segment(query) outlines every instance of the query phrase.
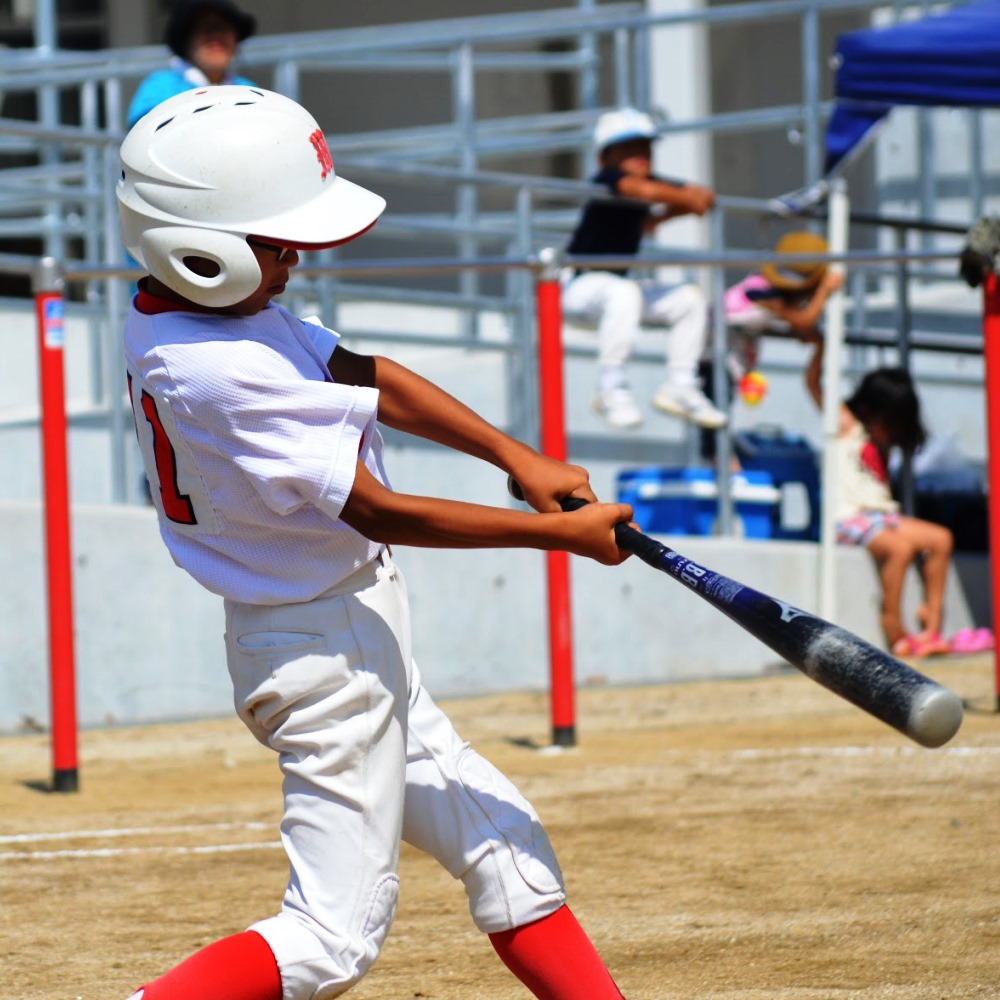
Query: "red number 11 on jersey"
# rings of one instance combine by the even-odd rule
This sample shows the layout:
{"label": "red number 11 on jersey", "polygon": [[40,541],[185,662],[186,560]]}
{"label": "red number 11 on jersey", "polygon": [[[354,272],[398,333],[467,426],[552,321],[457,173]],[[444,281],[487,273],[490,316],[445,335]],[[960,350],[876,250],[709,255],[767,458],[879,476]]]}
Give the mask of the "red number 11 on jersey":
{"label": "red number 11 on jersey", "polygon": [[[161,420],[153,397],[143,388],[141,395],[141,407],[146,420],[151,427],[153,438],[153,451],[163,510],[168,519],[179,524],[193,525],[198,523],[190,497],[180,492],[178,481],[176,453]],[[130,373],[128,379],[130,400],[132,398],[131,389],[132,378]],[[133,416],[137,419],[133,405]]]}

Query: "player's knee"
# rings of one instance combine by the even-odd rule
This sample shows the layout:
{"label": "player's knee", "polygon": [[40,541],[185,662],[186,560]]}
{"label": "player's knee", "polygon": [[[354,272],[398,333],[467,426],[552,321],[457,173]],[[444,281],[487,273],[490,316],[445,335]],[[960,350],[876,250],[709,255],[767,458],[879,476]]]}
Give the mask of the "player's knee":
{"label": "player's knee", "polygon": [[547,834],[532,807],[504,776],[476,754],[467,754],[461,761],[460,768],[466,788],[491,828],[469,866],[461,876],[469,899],[470,910],[476,926],[486,934],[501,931],[539,919],[557,910],[566,901],[563,877]]}
{"label": "player's knee", "polygon": [[373,889],[363,913],[350,921],[350,926],[342,926],[334,914],[313,914],[302,910],[285,908],[278,916],[260,922],[251,928],[265,938],[275,957],[281,974],[284,998],[294,1000],[311,1000],[316,997],[331,998],[340,995],[361,980],[376,961],[394,919],[398,896],[398,877],[387,874]]}
{"label": "player's knee", "polygon": [[[543,830],[536,831],[535,849],[540,837],[545,838],[546,849],[541,855],[530,853],[509,843],[491,845],[491,851],[479,859],[462,877],[474,923],[483,933],[495,933],[536,921],[558,910],[567,901],[562,879]],[[545,854],[550,856],[551,864],[544,859]]]}

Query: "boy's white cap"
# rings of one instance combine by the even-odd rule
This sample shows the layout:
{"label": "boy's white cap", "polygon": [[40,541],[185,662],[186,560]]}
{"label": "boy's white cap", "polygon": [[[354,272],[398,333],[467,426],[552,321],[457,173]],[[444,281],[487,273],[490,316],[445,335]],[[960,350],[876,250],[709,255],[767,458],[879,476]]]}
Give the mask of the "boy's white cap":
{"label": "boy's white cap", "polygon": [[635,139],[653,140],[657,137],[658,129],[651,116],[634,108],[626,107],[601,115],[597,122],[594,131],[594,143],[599,153],[611,145]]}

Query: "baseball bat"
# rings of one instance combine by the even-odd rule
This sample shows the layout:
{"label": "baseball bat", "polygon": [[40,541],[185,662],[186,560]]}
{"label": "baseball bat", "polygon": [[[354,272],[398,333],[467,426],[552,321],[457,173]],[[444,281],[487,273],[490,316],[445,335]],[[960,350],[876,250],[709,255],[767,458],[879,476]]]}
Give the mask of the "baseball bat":
{"label": "baseball bat", "polygon": [[[808,612],[756,590],[692,561],[624,522],[614,528],[617,544],[654,568],[673,577],[742,627],[811,679],[925,747],[940,747],[957,733],[963,719],[963,705],[958,695],[845,629]],[[576,510],[588,501],[569,497],[560,502],[565,511]],[[519,484],[511,478],[507,485],[514,498],[524,500]]]}

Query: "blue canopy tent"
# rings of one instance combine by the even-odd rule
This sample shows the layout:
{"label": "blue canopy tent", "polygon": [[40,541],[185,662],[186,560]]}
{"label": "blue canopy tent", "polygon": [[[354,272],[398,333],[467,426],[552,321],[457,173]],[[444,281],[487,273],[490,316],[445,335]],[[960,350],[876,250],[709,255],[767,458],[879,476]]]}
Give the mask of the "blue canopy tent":
{"label": "blue canopy tent", "polygon": [[895,105],[975,107],[1000,107],[1000,0],[975,0],[969,3],[915,21],[846,33],[838,37],[836,48],[835,108],[826,133],[826,173],[836,169]]}

